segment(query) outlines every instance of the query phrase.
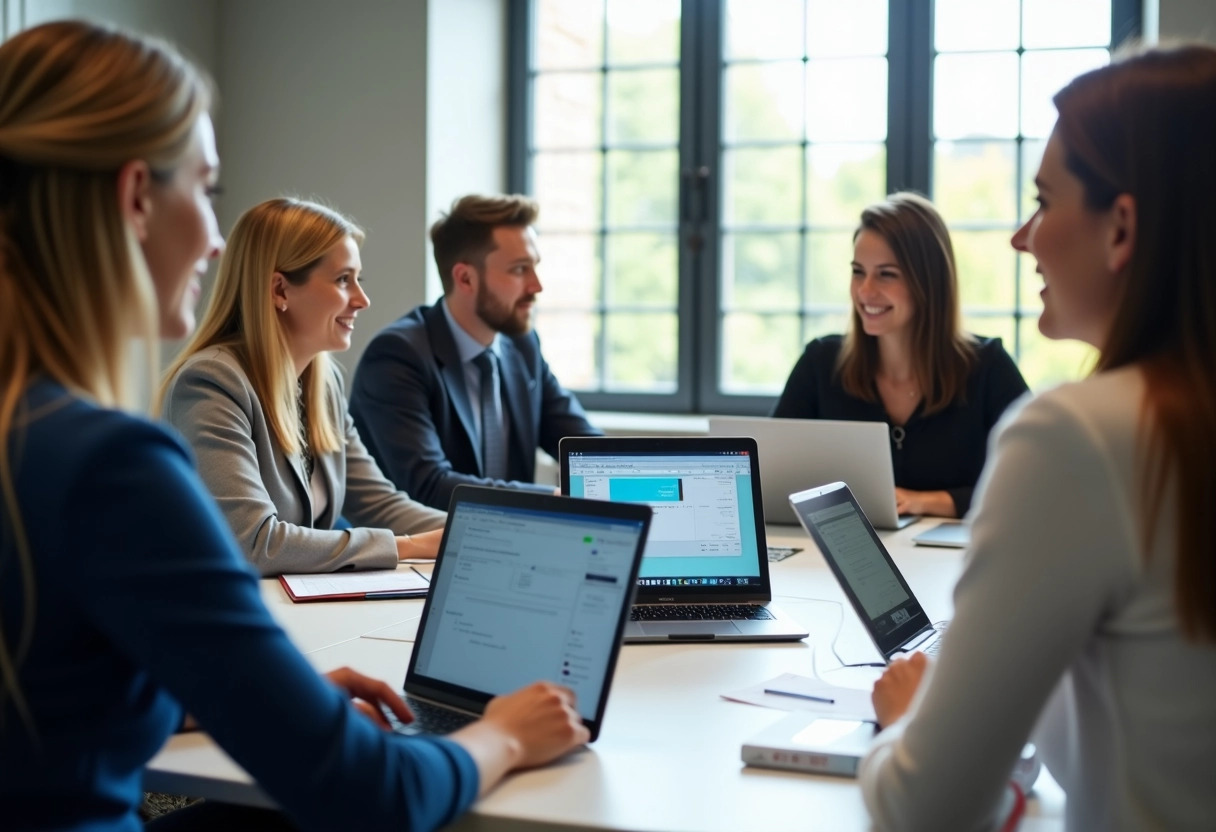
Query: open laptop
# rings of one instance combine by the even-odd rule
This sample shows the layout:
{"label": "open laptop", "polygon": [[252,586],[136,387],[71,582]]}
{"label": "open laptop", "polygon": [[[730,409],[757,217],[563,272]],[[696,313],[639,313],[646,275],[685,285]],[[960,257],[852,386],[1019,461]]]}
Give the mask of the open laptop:
{"label": "open laptop", "polygon": [[627,642],[746,640],[797,640],[807,637],[807,631],[770,604],[772,598],[755,441],[747,438],[706,438],[566,437],[559,444],[560,479],[563,494],[649,505],[655,513],[641,569],[635,607],[624,637]]}
{"label": "open laptop", "polygon": [[794,524],[798,522],[788,504],[788,495],[816,484],[838,481],[847,482],[874,525],[884,529],[899,529],[915,521],[918,517],[897,515],[895,499],[895,485],[888,424],[881,422],[729,417],[710,417],[709,435],[752,436],[765,460],[762,474],[765,496],[764,510],[766,522],[776,524]]}
{"label": "open laptop", "polygon": [[910,652],[937,653],[945,623],[932,624],[847,485],[841,481],[791,495],[789,501],[803,525],[814,540],[875,645],[887,662],[896,654]]}
{"label": "open laptop", "polygon": [[405,697],[416,715],[415,722],[401,727],[408,733],[447,733],[479,717],[490,699],[542,679],[563,684],[575,690],[578,710],[594,741],[598,735],[651,519],[649,507],[567,498],[530,492],[462,486],[456,487],[404,683]]}

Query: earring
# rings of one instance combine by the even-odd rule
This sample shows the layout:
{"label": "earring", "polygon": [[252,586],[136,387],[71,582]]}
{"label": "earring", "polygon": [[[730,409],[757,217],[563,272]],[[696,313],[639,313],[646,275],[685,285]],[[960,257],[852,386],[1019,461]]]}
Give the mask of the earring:
{"label": "earring", "polygon": [[287,309],[287,305],[285,304],[281,304],[278,308],[280,312],[285,312]]}

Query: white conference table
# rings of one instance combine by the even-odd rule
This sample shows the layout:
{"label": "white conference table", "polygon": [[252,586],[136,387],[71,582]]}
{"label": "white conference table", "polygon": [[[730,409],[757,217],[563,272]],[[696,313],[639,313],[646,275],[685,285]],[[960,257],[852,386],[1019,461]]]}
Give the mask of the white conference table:
{"label": "white conference table", "polygon": [[[723,700],[720,695],[787,673],[816,675],[837,684],[867,688],[877,675],[877,669],[841,669],[830,648],[840,619],[844,597],[814,545],[799,527],[773,526],[768,528],[769,544],[800,546],[805,550],[770,567],[777,603],[808,628],[811,637],[796,643],[629,645],[622,648],[600,738],[592,745],[546,768],[511,775],[450,829],[463,830],[629,830],[633,832],[846,831],[870,828],[856,780],[743,767],[739,755],[742,743],[786,712]],[[405,638],[421,611],[422,600],[292,604],[275,580],[263,581],[263,597],[277,620],[320,672],[346,666],[400,685],[413,642],[362,637],[374,631]],[[273,805],[245,773],[203,733],[175,735],[148,766],[146,789],[256,805]],[[952,589],[961,569],[960,551],[915,547],[910,538],[934,521],[922,521],[902,531],[883,533],[884,541],[932,620],[950,618]],[[1037,784],[1021,829],[1033,832],[1063,829],[1064,794],[1045,771]],[[878,657],[847,602],[836,650],[847,663],[873,661]]]}

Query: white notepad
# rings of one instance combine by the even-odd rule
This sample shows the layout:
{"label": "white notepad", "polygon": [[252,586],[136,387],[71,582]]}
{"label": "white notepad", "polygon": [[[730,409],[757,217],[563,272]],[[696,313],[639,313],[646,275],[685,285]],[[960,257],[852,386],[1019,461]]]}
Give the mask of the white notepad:
{"label": "white notepad", "polygon": [[291,599],[296,602],[331,600],[368,600],[419,597],[425,596],[429,588],[429,581],[412,567],[402,567],[395,570],[385,570],[315,574],[281,575],[280,582]]}

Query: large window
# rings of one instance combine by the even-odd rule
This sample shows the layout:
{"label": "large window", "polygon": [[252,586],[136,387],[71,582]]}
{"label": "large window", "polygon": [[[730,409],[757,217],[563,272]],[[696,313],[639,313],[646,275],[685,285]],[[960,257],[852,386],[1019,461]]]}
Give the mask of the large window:
{"label": "large window", "polygon": [[1076,376],[1087,363],[1083,349],[1042,339],[1035,326],[1040,306],[1033,271],[1007,245],[1010,234],[1032,209],[1031,181],[1055,115],[1049,97],[1074,75],[1108,61],[1110,45],[1136,30],[1140,4],[1124,0],[703,0],[516,0],[513,64],[512,187],[538,197],[545,292],[536,322],[555,373],[591,407],[712,412],[764,412],[779,391],[806,341],[846,326],[851,235],[863,206],[894,190],[911,188],[931,195],[953,229],[967,329],[1001,337],[1033,387]]}

